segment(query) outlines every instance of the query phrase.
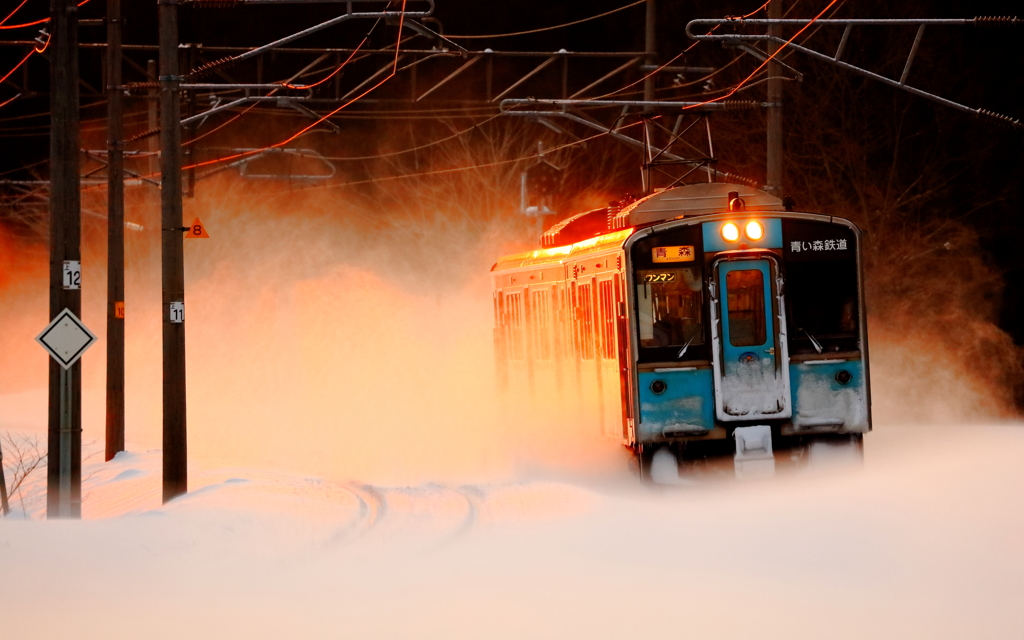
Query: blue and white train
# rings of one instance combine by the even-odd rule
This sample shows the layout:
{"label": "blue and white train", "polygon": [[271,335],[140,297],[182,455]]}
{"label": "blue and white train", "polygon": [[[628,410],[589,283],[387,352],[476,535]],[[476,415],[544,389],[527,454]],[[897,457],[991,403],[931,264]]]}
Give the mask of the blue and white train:
{"label": "blue and white train", "polygon": [[735,468],[772,467],[778,460],[798,460],[815,440],[836,443],[860,451],[863,434],[871,430],[870,391],[859,229],[850,221],[826,215],[796,212],[766,192],[734,184],[710,183],[676,187],[624,204],[582,213],[561,221],[543,234],[540,249],[500,258],[493,268],[496,353],[499,379],[510,397],[527,404],[544,393],[557,399],[561,413],[583,419],[596,432],[619,439],[634,452],[645,477],[659,448],[673,453],[680,468],[717,468],[734,460]]}

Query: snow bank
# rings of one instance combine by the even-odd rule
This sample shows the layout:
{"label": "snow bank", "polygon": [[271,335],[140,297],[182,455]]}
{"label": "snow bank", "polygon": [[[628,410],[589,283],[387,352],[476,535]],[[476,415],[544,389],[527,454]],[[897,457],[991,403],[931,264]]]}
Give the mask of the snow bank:
{"label": "snow bank", "polygon": [[1020,637],[1024,632],[1024,550],[1019,543],[1024,514],[1017,506],[1024,487],[1024,428],[1008,426],[963,429],[914,427],[877,432],[867,438],[865,468],[856,471],[820,470],[754,483],[699,484],[653,490],[639,487],[629,473],[588,480],[523,479],[500,484],[383,486],[320,480],[247,468],[193,469],[193,493],[162,507],[158,503],[159,452],[126,453],[110,464],[88,463],[84,513],[82,522],[0,521],[0,625],[5,637],[204,638],[401,638],[608,638],[642,634],[721,638]]}

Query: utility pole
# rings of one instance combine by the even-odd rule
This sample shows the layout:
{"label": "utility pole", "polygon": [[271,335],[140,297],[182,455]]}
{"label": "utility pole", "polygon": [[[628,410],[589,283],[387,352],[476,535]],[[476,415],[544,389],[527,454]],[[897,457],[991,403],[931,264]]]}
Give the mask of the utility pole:
{"label": "utility pole", "polygon": [[182,216],[182,197],[179,54],[178,49],[178,0],[159,0],[159,61],[161,144],[162,274],[163,352],[163,502],[168,501],[187,492],[187,455],[186,420],[184,290]]}
{"label": "utility pole", "polygon": [[124,414],[125,401],[124,390],[125,379],[124,282],[124,192],[123,169],[123,121],[120,0],[107,0],[107,46],[108,152],[108,242],[106,406],[105,460],[109,461],[125,447]]}
{"label": "utility pole", "polygon": [[[78,9],[76,0],[50,0],[50,100],[51,122],[50,147],[50,279],[49,313],[52,320],[66,308],[80,318],[81,313],[80,264],[79,83],[78,40]],[[54,359],[49,359],[47,517],[80,518],[81,511],[81,363],[64,370]],[[72,277],[65,288],[65,268],[78,273],[77,282]]]}
{"label": "utility pole", "polygon": [[[650,66],[656,64],[656,0],[646,0],[646,7],[645,36],[645,65]],[[655,100],[655,73],[649,72],[650,76],[644,80],[644,101],[650,102]]]}
{"label": "utility pole", "polygon": [[[159,127],[159,91],[155,89],[147,89],[147,131],[156,131]],[[147,160],[148,174],[155,174],[160,170],[158,154],[160,141],[159,136],[152,135],[147,138],[147,149],[151,154]],[[147,79],[155,83],[159,80],[157,61],[150,59],[147,63]]]}
{"label": "utility pole", "polygon": [[[778,197],[783,197],[784,172],[783,127],[782,95],[783,91],[782,68],[774,59],[768,63],[767,104],[767,154],[766,191]],[[783,0],[772,0],[768,6],[769,19],[775,20],[783,18]],[[776,37],[781,37],[781,25],[774,23],[769,26],[769,35]],[[779,44],[773,41],[768,41],[768,54],[772,55],[780,49]]]}

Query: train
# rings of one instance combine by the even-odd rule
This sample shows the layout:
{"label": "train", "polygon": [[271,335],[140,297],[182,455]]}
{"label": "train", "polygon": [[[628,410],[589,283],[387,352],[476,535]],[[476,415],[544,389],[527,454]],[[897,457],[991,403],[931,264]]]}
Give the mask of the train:
{"label": "train", "polygon": [[[739,476],[773,474],[776,464],[807,460],[817,443],[862,453],[863,435],[871,431],[869,367],[860,229],[848,219],[796,210],[793,202],[744,185],[711,182],[674,187],[567,217],[544,231],[538,249],[501,257],[492,267],[495,359],[498,381],[511,402],[584,422],[592,434],[622,442],[645,480],[668,458],[678,473],[731,467]],[[541,396],[556,400],[538,405]]]}

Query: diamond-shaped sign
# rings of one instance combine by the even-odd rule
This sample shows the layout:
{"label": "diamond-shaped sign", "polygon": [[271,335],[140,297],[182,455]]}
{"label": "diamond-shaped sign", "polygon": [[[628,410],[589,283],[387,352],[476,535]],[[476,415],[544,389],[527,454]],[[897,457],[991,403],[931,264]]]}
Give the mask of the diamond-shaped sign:
{"label": "diamond-shaped sign", "polygon": [[51,322],[36,338],[36,339],[64,369],[69,369],[98,338],[66,307]]}

